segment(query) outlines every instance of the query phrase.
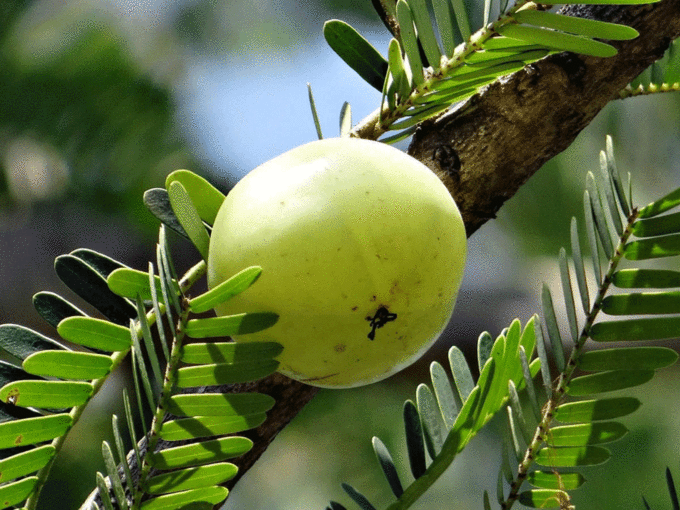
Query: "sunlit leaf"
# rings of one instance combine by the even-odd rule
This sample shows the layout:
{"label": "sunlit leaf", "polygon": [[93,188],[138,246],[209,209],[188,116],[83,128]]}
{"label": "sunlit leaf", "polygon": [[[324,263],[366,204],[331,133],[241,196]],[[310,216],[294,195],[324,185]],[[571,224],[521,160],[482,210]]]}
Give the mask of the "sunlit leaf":
{"label": "sunlit leaf", "polygon": [[425,0],[409,0],[408,4],[411,10],[418,37],[421,43],[429,64],[434,68],[438,68],[441,58],[441,54],[438,42],[433,29],[433,25],[427,4]]}
{"label": "sunlit leaf", "polygon": [[657,318],[627,319],[623,320],[601,322],[594,324],[590,331],[590,335],[593,340],[603,342],[637,340],[649,340],[671,338],[676,338],[680,337],[680,317],[659,317]]}
{"label": "sunlit leaf", "polygon": [[617,51],[613,46],[588,38],[540,28],[514,24],[510,24],[499,27],[498,31],[501,35],[528,42],[540,44],[561,51],[569,51],[586,55],[601,57],[610,57],[616,55]]}
{"label": "sunlit leaf", "polygon": [[458,408],[448,376],[440,363],[433,362],[430,367],[430,373],[433,385],[434,392],[447,430],[453,426],[457,414]]}
{"label": "sunlit leaf", "polygon": [[176,383],[179,388],[229,384],[255,381],[267,376],[275,372],[279,365],[278,361],[270,359],[266,359],[256,362],[212,364],[178,368]]}
{"label": "sunlit leaf", "polygon": [[633,39],[638,36],[638,32],[629,26],[589,19],[563,15],[549,12],[526,9],[515,13],[511,16],[519,22],[546,28],[550,28],[574,34],[601,39],[618,40],[626,40]]}
{"label": "sunlit leaf", "polygon": [[213,224],[224,199],[224,195],[205,179],[195,173],[188,170],[176,170],[168,175],[165,182],[166,189],[169,189],[172,183],[176,181],[181,183],[192,201],[195,205],[200,218],[207,223],[211,225]]}
{"label": "sunlit leaf", "polygon": [[111,369],[112,359],[108,356],[92,353],[68,351],[44,351],[34,353],[25,359],[22,365],[27,372],[38,375],[70,379],[91,380],[98,379],[107,375]]}
{"label": "sunlit leaf", "polygon": [[527,476],[527,481],[532,485],[542,488],[550,489],[573,490],[578,488],[585,482],[585,478],[579,473],[561,473],[554,471],[532,471]]}
{"label": "sunlit leaf", "polygon": [[432,393],[428,386],[424,384],[420,384],[417,388],[416,393],[417,406],[423,427],[425,442],[429,454],[431,458],[435,458],[441,449],[446,435],[442,417]]}
{"label": "sunlit leaf", "polygon": [[4,483],[22,476],[32,473],[41,469],[51,460],[56,451],[53,445],[43,445],[0,460],[0,482]]}
{"label": "sunlit leaf", "polygon": [[237,437],[225,437],[166,449],[150,454],[150,463],[155,469],[165,470],[183,468],[217,462],[242,455],[250,450],[254,444],[249,438]]}
{"label": "sunlit leaf", "polygon": [[192,338],[201,338],[220,337],[249,334],[261,331],[274,325],[278,320],[278,315],[273,313],[263,312],[261,313],[245,313],[236,315],[198,319],[193,319],[188,322],[185,329],[185,333]]}
{"label": "sunlit leaf", "polygon": [[25,500],[33,491],[38,481],[38,477],[28,477],[15,482],[4,485],[0,487],[0,502],[3,506],[5,508],[18,504]]}
{"label": "sunlit leaf", "polygon": [[181,357],[184,363],[193,364],[236,363],[242,363],[273,358],[279,355],[283,350],[283,345],[273,342],[212,342],[210,343],[193,343],[183,345]]}
{"label": "sunlit leaf", "polygon": [[215,287],[204,293],[191,299],[189,303],[190,310],[195,313],[201,313],[210,310],[219,305],[225,302],[249,288],[252,284],[256,282],[262,272],[262,268],[258,266],[251,266],[241,271]]}
{"label": "sunlit leaf", "polygon": [[43,381],[29,380],[12,382],[5,385],[0,389],[0,398],[3,402],[24,407],[51,408],[65,408],[80,405],[87,401],[93,390],[93,385],[87,382],[69,381]]}
{"label": "sunlit leaf", "polygon": [[178,416],[221,416],[248,415],[262,413],[271,409],[275,402],[271,396],[258,393],[236,393],[232,394],[216,393],[205,393],[201,394],[180,394],[172,396],[168,405],[168,411]]}
{"label": "sunlit leaf", "polygon": [[71,425],[73,419],[67,414],[58,414],[56,415],[44,416],[0,423],[0,449],[12,448],[18,446],[29,445],[53,439],[63,435]]}
{"label": "sunlit leaf", "polygon": [[641,403],[638,399],[631,397],[620,397],[616,398],[612,398],[592,400],[586,400],[564,403],[557,407],[555,413],[555,419],[563,423],[586,422],[618,418],[633,413],[640,407]]}
{"label": "sunlit leaf", "polygon": [[552,427],[546,436],[546,440],[547,444],[554,447],[573,446],[582,446],[607,443],[615,441],[627,434],[628,430],[622,423],[607,421],[605,422],[589,423]]}
{"label": "sunlit leaf", "polygon": [[151,494],[160,494],[175,493],[186,490],[208,487],[221,484],[234,477],[239,470],[234,464],[222,462],[208,465],[187,468],[157,475],[150,478],[148,482],[148,492]]}
{"label": "sunlit leaf", "polygon": [[624,257],[630,260],[642,260],[665,257],[674,256],[680,254],[680,234],[674,234],[660,237],[646,238],[639,240],[630,242],[625,245],[623,252]]}
{"label": "sunlit leaf", "polygon": [[680,287],[680,272],[676,271],[656,269],[631,268],[619,270],[614,274],[612,280],[613,285],[622,288],[667,288]]}
{"label": "sunlit leaf", "polygon": [[[138,294],[142,299],[147,301],[152,299],[149,280],[149,273],[128,268],[121,268],[112,272],[107,279],[108,286],[112,291],[120,296],[126,297],[135,300]],[[162,301],[163,297],[160,291],[160,277],[154,276],[157,289],[156,298]],[[179,293],[179,288],[173,280],[175,291]]]}
{"label": "sunlit leaf", "polygon": [[656,201],[639,210],[638,218],[645,218],[652,217],[667,211],[679,205],[680,205],[680,188],[678,188]]}
{"label": "sunlit leaf", "polygon": [[601,464],[607,461],[611,455],[609,451],[605,448],[597,446],[581,446],[583,447],[565,448],[557,448],[545,447],[538,451],[536,455],[535,462],[540,465],[550,467],[570,467],[594,465]]}
{"label": "sunlit leaf", "polygon": [[641,385],[651,380],[654,374],[654,370],[617,370],[615,371],[602,372],[576,377],[570,382],[567,389],[567,393],[573,396],[581,396],[623,389]]}
{"label": "sunlit leaf", "polygon": [[569,497],[567,493],[562,490],[556,489],[534,489],[520,492],[518,500],[521,504],[531,508],[555,508],[564,507],[563,502],[569,501]]}
{"label": "sunlit leaf", "polygon": [[161,425],[160,438],[170,441],[201,438],[228,434],[240,432],[254,428],[260,425],[266,420],[266,413],[257,413],[252,415],[242,416],[202,416],[190,418],[182,418],[165,422]]}
{"label": "sunlit leaf", "polygon": [[403,0],[398,0],[397,5],[397,16],[400,29],[401,41],[409,63],[414,86],[422,84],[424,80],[423,71],[423,65],[420,56],[420,50],[413,22],[413,17],[408,4]]}
{"label": "sunlit leaf", "polygon": [[227,497],[229,492],[225,487],[218,486],[196,489],[160,496],[143,502],[140,507],[143,510],[176,510],[180,508],[195,508],[188,505],[196,505],[203,502],[215,505],[222,502]]}
{"label": "sunlit leaf", "polygon": [[87,317],[70,317],[60,322],[57,329],[58,333],[65,339],[83,346],[89,347],[112,352],[117,351],[123,351],[129,349],[131,345],[130,333],[128,328],[104,320]]}
{"label": "sunlit leaf", "polygon": [[181,182],[175,181],[170,183],[168,190],[170,201],[173,209],[179,221],[194,245],[198,250],[204,260],[208,259],[209,237],[208,233],[190,196],[184,187]]}

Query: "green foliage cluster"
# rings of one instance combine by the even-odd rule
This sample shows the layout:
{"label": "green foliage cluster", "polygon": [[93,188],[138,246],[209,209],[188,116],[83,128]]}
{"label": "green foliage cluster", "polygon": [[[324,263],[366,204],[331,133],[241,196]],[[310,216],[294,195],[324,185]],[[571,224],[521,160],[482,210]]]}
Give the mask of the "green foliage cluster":
{"label": "green foliage cluster", "polygon": [[[0,325],[0,346],[10,360],[0,362],[0,506],[34,508],[57,452],[95,394],[128,353],[132,360],[137,414],[142,417],[142,430],[134,425],[133,400],[124,393],[126,434],[113,416],[114,443],[101,445],[107,474],[96,474],[97,489],[83,508],[129,509],[211,508],[228,497],[224,485],[239,469],[227,460],[250,451],[253,442],[236,434],[262,424],[274,400],[264,394],[218,392],[217,385],[256,381],[276,371],[280,344],[223,342],[220,337],[261,331],[277,322],[274,313],[253,313],[207,318],[199,316],[255,284],[262,268],[250,266],[210,291],[190,298],[188,291],[205,274],[211,227],[224,196],[210,184],[191,172],[180,170],[167,177],[165,188],[147,191],[143,202],[161,222],[155,260],[145,273],[91,250],[81,249],[56,258],[55,271],[65,285],[101,313],[102,318],[90,316],[56,293],[40,292],[33,297],[36,310],[55,330],[60,342],[16,324]],[[454,346],[447,353],[452,379],[439,362],[431,365],[431,386],[421,384],[402,408],[412,482],[406,486],[385,443],[374,437],[373,448],[395,498],[389,510],[406,509],[418,500],[490,419],[502,411],[507,417],[507,444],[502,453],[495,501],[504,509],[518,502],[529,507],[568,507],[571,493],[583,483],[586,468],[606,462],[611,453],[602,445],[622,438],[628,430],[618,419],[635,412],[641,403],[631,396],[607,397],[600,394],[639,386],[652,378],[656,370],[674,364],[678,356],[669,348],[638,345],[642,341],[677,337],[680,308],[680,271],[649,267],[646,261],[680,256],[680,189],[638,210],[631,201],[631,178],[625,185],[616,167],[610,138],[600,156],[600,173],[587,176],[583,228],[572,219],[570,254],[561,249],[558,264],[571,347],[567,353],[550,290],[544,286],[542,320],[535,316],[523,327],[517,319],[494,340],[488,332],[479,336],[477,359],[480,374],[476,381],[461,351]],[[323,31],[332,47],[366,80],[384,93],[378,113],[352,129],[350,107],[342,108],[341,134],[375,138],[392,129],[391,142],[409,135],[416,126],[493,81],[555,51],[570,51],[606,57],[616,50],[597,39],[629,39],[637,34],[625,27],[551,13],[528,1],[510,6],[485,3],[484,26],[474,33],[461,1],[434,0],[431,6],[438,33],[425,0],[399,0],[394,11],[383,13],[395,36],[385,59],[347,24],[331,20]],[[167,228],[192,241],[202,259],[179,278],[170,256]],[[676,48],[653,79],[676,80]],[[376,509],[366,496],[346,483],[343,489],[361,510]],[[634,341],[632,346],[610,347],[611,341]],[[585,345],[594,342],[603,347],[586,352]],[[342,503],[330,502],[330,510],[344,510]],[[491,508],[491,496],[484,494],[484,508]],[[491,12],[498,10],[498,20],[490,24]]]}

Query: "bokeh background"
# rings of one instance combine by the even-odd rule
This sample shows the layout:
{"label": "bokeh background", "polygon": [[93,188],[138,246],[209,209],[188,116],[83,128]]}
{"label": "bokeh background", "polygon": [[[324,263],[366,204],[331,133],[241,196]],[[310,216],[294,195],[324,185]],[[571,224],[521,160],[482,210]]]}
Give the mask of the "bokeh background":
{"label": "bokeh background", "polygon": [[[72,297],[53,274],[53,258],[83,246],[101,251],[134,267],[145,268],[153,256],[157,224],[140,202],[144,189],[162,186],[167,172],[185,167],[206,176],[225,192],[250,169],[280,153],[316,138],[307,98],[306,82],[312,83],[325,136],[336,136],[341,103],[350,101],[356,122],[378,107],[379,94],[353,74],[328,47],[320,34],[324,20],[339,17],[355,26],[384,53],[389,38],[368,0],[68,0],[17,0],[0,4],[0,323],[20,323],[52,335],[31,307],[31,295],[45,289]],[[633,99],[609,105],[567,151],[552,160],[471,239],[465,279],[451,324],[435,348],[419,364],[384,382],[356,390],[322,391],[282,434],[233,492],[225,509],[318,510],[333,499],[351,507],[339,484],[345,480],[384,506],[390,501],[388,485],[381,477],[369,441],[376,434],[391,448],[406,480],[401,405],[427,377],[428,363],[443,356],[450,345],[458,344],[473,361],[475,340],[484,329],[495,335],[517,317],[524,322],[539,310],[539,291],[544,280],[557,290],[556,255],[560,246],[568,244],[569,218],[581,215],[586,172],[596,170],[606,133],[613,134],[620,168],[633,174],[635,202],[643,204],[680,185],[680,95]],[[680,478],[679,370],[669,369],[635,392],[644,403],[643,410],[624,420],[632,432],[613,446],[613,460],[586,473],[589,482],[573,496],[578,509],[641,508],[643,494],[654,508],[670,508],[663,471],[667,465]],[[94,471],[103,469],[101,441],[110,438],[111,412],[121,414],[120,391],[128,382],[129,371],[123,366],[72,432],[43,493],[40,509],[76,509],[94,486]],[[481,508],[484,488],[494,494],[500,455],[495,433],[481,433],[417,508]],[[177,241],[174,246],[180,269],[198,256],[189,245]]]}

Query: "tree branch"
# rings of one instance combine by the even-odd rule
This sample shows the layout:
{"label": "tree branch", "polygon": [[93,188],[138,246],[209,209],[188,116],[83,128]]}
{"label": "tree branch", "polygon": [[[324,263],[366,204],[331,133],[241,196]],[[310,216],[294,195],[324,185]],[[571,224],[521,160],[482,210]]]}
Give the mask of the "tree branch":
{"label": "tree branch", "polygon": [[[547,161],[568,147],[578,134],[617,93],[663,54],[672,40],[680,36],[680,0],[665,0],[656,4],[631,7],[573,6],[562,10],[562,13],[626,24],[637,29],[641,35],[635,40],[614,44],[620,51],[615,57],[601,59],[562,54],[548,57],[503,80],[497,81],[462,106],[420,127],[414,136],[408,152],[437,173],[455,198],[465,221],[468,237],[496,213],[503,203],[514,195],[522,184]],[[256,446],[235,462],[240,466],[239,478],[252,466],[273,439],[316,393],[316,389],[293,381],[286,381],[283,387],[287,398],[279,398],[265,425],[255,431]],[[251,389],[271,394],[285,378],[278,375],[275,380],[267,379]]]}

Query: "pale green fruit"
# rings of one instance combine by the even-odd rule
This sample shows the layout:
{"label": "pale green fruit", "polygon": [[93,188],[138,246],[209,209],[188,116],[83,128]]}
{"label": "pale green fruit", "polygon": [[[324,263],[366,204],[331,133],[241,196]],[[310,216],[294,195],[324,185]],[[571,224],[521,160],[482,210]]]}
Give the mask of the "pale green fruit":
{"label": "pale green fruit", "polygon": [[426,166],[395,148],[382,143],[357,139],[325,139],[298,147],[259,166],[243,178],[227,196],[218,213],[211,238],[208,263],[208,285],[212,288],[247,266],[258,265],[264,269],[255,285],[216,309],[219,315],[247,312],[274,312],[280,315],[278,322],[267,330],[235,339],[280,342],[285,348],[279,357],[281,373],[311,385],[326,387],[353,387],[381,380],[415,362],[438,337],[450,318],[461,282],[466,254],[465,228],[457,206],[440,180]]}

